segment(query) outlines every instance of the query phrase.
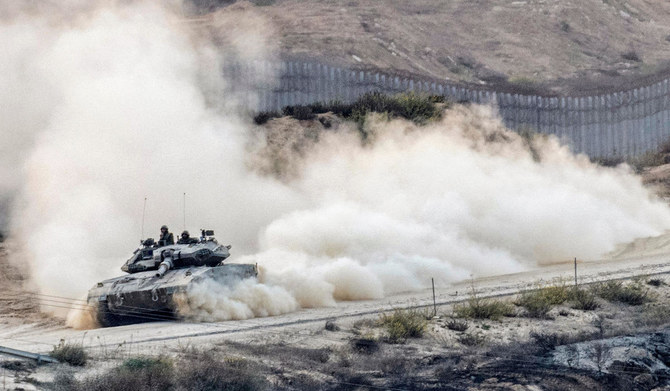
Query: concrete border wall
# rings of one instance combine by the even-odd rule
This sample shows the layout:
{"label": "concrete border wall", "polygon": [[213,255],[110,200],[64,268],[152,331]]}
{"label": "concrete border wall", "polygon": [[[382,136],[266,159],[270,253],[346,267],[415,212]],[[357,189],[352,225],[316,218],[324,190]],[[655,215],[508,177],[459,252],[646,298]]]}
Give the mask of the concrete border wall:
{"label": "concrete border wall", "polygon": [[285,61],[281,62],[260,62],[224,67],[224,74],[232,83],[234,90],[245,91],[243,101],[248,108],[255,111],[266,111],[279,110],[285,106],[333,101],[352,102],[365,92],[376,91],[394,93],[411,91],[445,96],[457,101],[467,101],[484,104],[493,104],[498,110],[506,126],[514,130],[530,129],[542,133],[555,135],[577,153],[583,153],[591,157],[634,157],[655,149],[662,143],[670,138],[670,92],[668,79],[649,86],[608,94],[584,97],[548,97],[506,93],[482,89],[473,89],[428,79],[415,79],[381,72],[334,67],[316,62],[304,62]]}

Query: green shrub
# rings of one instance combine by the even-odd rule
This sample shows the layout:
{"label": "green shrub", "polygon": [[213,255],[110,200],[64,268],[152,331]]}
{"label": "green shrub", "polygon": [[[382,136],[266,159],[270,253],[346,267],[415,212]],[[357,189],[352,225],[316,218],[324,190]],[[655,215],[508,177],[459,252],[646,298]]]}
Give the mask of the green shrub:
{"label": "green shrub", "polygon": [[537,318],[546,318],[548,313],[552,307],[551,303],[541,294],[536,291],[532,292],[525,292],[516,300],[515,304],[522,307],[526,310],[526,314],[530,317]]}
{"label": "green shrub", "polygon": [[608,301],[624,303],[630,305],[642,305],[653,300],[649,295],[649,290],[639,281],[635,281],[625,285],[622,281],[613,280],[597,284],[594,288],[597,295]]}
{"label": "green shrub", "polygon": [[149,369],[147,370],[161,369],[169,367],[172,365],[171,361],[164,357],[145,357],[141,356],[139,357],[130,358],[126,360],[121,364],[120,369],[125,370],[135,371]]}
{"label": "green shrub", "polygon": [[388,95],[378,92],[371,92],[363,95],[354,103],[352,108],[351,119],[362,125],[368,113],[373,112],[382,113],[386,113],[392,118],[402,118],[407,119],[421,125],[426,123],[430,120],[436,119],[440,117],[441,111],[435,103],[435,97],[428,96],[411,93],[405,93],[394,95]]}
{"label": "green shrub", "polygon": [[88,356],[86,352],[81,344],[66,343],[62,339],[59,344],[60,345],[55,346],[50,354],[50,356],[58,360],[58,361],[66,363],[73,366],[83,366],[87,363]]}
{"label": "green shrub", "polygon": [[388,342],[395,343],[403,342],[408,338],[419,338],[423,336],[428,323],[425,314],[417,310],[404,310],[396,309],[391,315],[385,314],[380,314],[380,324],[386,328]]}
{"label": "green shrub", "polygon": [[525,308],[528,316],[536,318],[545,318],[553,306],[563,304],[570,298],[571,293],[564,280],[559,280],[550,285],[540,287],[535,290],[524,292],[515,302],[515,304]]}
{"label": "green shrub", "polygon": [[504,301],[493,299],[482,299],[473,288],[470,298],[463,304],[454,305],[454,313],[461,318],[487,319],[498,320],[504,316],[511,316],[515,313],[512,305]]}
{"label": "green shrub", "polygon": [[404,93],[393,95],[389,95],[379,92],[370,92],[360,96],[354,103],[344,103],[340,101],[322,102],[317,102],[307,105],[286,106],[282,109],[282,113],[274,112],[260,112],[254,118],[254,122],[260,125],[266,123],[269,119],[279,117],[280,115],[291,116],[299,120],[310,120],[315,118],[317,114],[330,112],[341,117],[356,122],[361,130],[366,118],[369,113],[385,113],[390,118],[403,118],[422,125],[432,120],[440,118],[443,106],[448,104],[445,97],[440,95],[428,95],[412,93]]}
{"label": "green shrub", "polygon": [[583,289],[575,288],[571,293],[572,308],[578,310],[589,311],[597,309],[600,305],[597,301],[595,294],[589,290]]}

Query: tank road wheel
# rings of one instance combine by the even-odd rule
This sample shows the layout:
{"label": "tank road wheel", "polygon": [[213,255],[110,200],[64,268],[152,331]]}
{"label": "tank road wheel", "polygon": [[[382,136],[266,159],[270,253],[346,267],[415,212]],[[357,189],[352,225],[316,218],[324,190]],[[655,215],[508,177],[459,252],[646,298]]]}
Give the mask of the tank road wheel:
{"label": "tank road wheel", "polygon": [[114,314],[109,310],[107,301],[103,301],[98,303],[98,308],[96,314],[97,320],[101,327],[111,327],[116,326],[121,324],[121,320],[119,316]]}

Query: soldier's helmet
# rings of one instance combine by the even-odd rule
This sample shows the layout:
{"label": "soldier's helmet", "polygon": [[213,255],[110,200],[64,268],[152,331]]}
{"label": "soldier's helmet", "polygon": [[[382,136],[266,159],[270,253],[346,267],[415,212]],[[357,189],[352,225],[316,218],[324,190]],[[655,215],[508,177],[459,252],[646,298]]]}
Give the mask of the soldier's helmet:
{"label": "soldier's helmet", "polygon": [[163,225],[162,227],[161,225],[161,230],[168,230],[168,229],[167,225]]}
{"label": "soldier's helmet", "polygon": [[182,232],[181,235],[182,238],[189,238],[190,236],[189,232],[185,230],[185,231]]}

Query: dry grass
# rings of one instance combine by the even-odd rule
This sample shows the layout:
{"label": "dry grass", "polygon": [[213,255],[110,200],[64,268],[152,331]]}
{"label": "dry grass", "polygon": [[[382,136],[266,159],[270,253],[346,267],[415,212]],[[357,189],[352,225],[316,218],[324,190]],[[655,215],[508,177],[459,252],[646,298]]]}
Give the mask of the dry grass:
{"label": "dry grass", "polygon": [[50,354],[50,356],[60,361],[68,364],[74,366],[82,366],[86,365],[88,357],[86,352],[81,344],[70,343],[66,343],[62,339],[59,345],[55,346]]}
{"label": "dry grass", "polygon": [[246,390],[250,391],[270,389],[269,384],[259,373],[257,364],[241,359],[227,359],[203,352],[198,352],[186,356],[178,360],[174,360],[164,357],[136,357],[128,359],[115,368],[102,374],[90,376],[80,380],[75,379],[71,374],[62,374],[56,377],[53,386],[54,390],[83,391],[113,391],[117,390],[130,391],[137,391],[228,390]]}
{"label": "dry grass", "polygon": [[439,118],[446,103],[445,97],[412,93],[405,93],[390,95],[378,92],[371,92],[363,95],[356,101],[350,104],[334,101],[326,103],[318,102],[307,105],[285,106],[281,113],[274,111],[258,113],[253,119],[256,124],[264,124],[270,119],[282,116],[290,116],[299,120],[310,120],[315,119],[317,114],[331,112],[338,116],[352,121],[358,124],[361,131],[369,113],[384,113],[389,118],[404,118],[417,124],[422,125]]}
{"label": "dry grass", "polygon": [[474,286],[472,286],[470,296],[466,303],[457,305],[455,305],[453,309],[456,316],[460,318],[489,319],[494,320],[498,320],[505,316],[514,316],[514,307],[508,302],[495,299],[485,299],[480,297]]}
{"label": "dry grass", "polygon": [[386,329],[386,338],[389,343],[401,343],[405,341],[409,338],[418,338],[422,337],[426,329],[428,323],[426,313],[418,310],[403,310],[397,309],[391,314],[381,314],[379,321],[382,326]]}
{"label": "dry grass", "polygon": [[446,324],[447,328],[453,331],[463,332],[467,330],[469,326],[467,322],[465,320],[455,319],[451,318]]}
{"label": "dry grass", "polygon": [[526,314],[530,317],[537,318],[546,318],[548,313],[553,306],[563,304],[571,298],[571,290],[566,284],[564,280],[556,280],[550,285],[544,286],[540,286],[535,290],[524,292],[515,302],[515,304],[522,307],[526,310]]}
{"label": "dry grass", "polygon": [[585,289],[575,288],[571,293],[572,308],[577,310],[590,311],[594,310],[600,307],[600,305],[597,301],[596,295],[590,290]]}
{"label": "dry grass", "polygon": [[618,302],[630,305],[641,305],[653,301],[653,298],[650,294],[649,289],[645,287],[641,281],[635,281],[625,284],[621,281],[608,281],[594,285],[594,292],[602,298],[611,302]]}

